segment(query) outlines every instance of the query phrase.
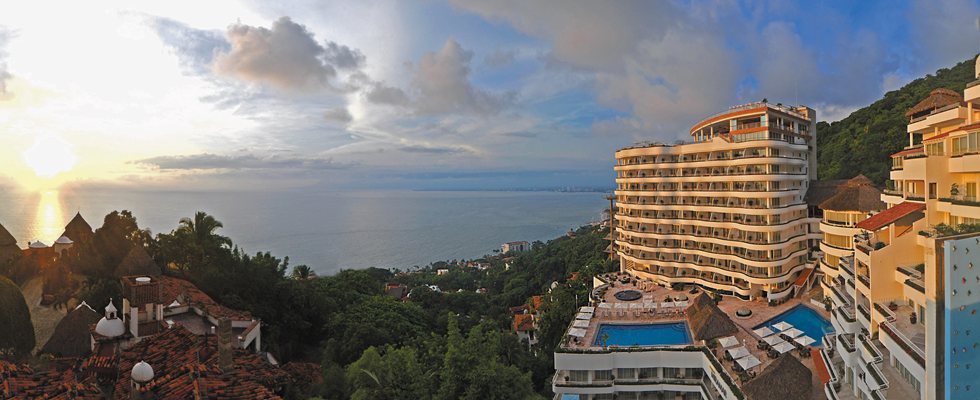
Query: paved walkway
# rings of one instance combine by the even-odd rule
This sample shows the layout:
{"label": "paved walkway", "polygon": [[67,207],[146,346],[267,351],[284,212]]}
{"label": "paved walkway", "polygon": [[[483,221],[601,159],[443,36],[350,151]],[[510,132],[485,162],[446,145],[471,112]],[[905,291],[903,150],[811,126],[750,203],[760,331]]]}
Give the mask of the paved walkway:
{"label": "paved walkway", "polygon": [[32,322],[34,327],[36,343],[35,351],[39,350],[48,340],[51,336],[56,326],[67,313],[65,309],[56,310],[50,307],[41,305],[43,286],[43,279],[40,277],[35,277],[30,280],[21,288],[30,312]]}

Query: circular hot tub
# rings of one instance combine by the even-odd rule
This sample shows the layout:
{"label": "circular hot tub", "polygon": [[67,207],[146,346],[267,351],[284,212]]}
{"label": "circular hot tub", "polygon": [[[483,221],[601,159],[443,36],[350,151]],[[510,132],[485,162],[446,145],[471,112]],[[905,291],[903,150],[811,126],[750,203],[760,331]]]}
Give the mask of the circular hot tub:
{"label": "circular hot tub", "polygon": [[736,311],[736,315],[738,318],[745,319],[751,316],[752,312],[749,308],[745,307],[742,307],[737,310]]}
{"label": "circular hot tub", "polygon": [[625,290],[618,292],[614,295],[618,300],[623,301],[632,301],[639,300],[642,296],[642,292],[635,290]]}

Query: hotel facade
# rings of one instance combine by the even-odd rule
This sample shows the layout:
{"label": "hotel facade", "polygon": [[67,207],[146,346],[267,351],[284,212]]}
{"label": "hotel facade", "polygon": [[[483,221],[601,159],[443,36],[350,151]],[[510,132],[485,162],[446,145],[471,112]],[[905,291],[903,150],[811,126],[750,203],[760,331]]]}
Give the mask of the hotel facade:
{"label": "hotel facade", "polygon": [[782,299],[792,294],[795,281],[813,267],[808,257],[812,244],[819,240],[818,219],[809,218],[806,195],[810,182],[816,178],[816,111],[804,106],[790,107],[759,102],[738,106],[704,119],[689,130],[694,142],[676,145],[646,144],[617,151],[615,200],[617,204],[612,233],[614,252],[620,261],[621,271],[667,285],[677,283],[694,284],[712,292],[744,299]]}
{"label": "hotel facade", "polygon": [[936,89],[907,112],[909,146],[892,156],[893,163],[888,186],[881,198],[888,208],[855,224],[860,231],[853,239],[854,255],[840,258],[836,276],[822,281],[832,302],[836,337],[827,344],[835,349],[828,361],[837,376],[842,393],[865,399],[901,398],[931,400],[980,398],[980,380],[976,371],[980,366],[980,306],[980,235],[975,224],[980,223],[980,204],[977,200],[977,187],[980,181],[980,64],[979,58],[974,81],[968,84],[962,94],[948,89]]}

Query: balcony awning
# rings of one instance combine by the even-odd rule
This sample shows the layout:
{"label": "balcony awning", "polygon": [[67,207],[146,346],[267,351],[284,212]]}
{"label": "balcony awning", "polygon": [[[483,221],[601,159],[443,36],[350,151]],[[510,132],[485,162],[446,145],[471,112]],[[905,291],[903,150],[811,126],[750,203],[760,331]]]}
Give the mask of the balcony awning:
{"label": "balcony awning", "polygon": [[892,154],[891,157],[897,157],[915,154],[924,153],[924,148],[922,147],[918,147],[916,148],[908,149]]}
{"label": "balcony awning", "polygon": [[860,222],[856,226],[859,228],[870,231],[875,231],[893,223],[902,218],[911,214],[925,209],[926,205],[922,203],[912,202],[903,202],[871,217]]}
{"label": "balcony awning", "polygon": [[923,139],[923,142],[928,142],[936,140],[942,139],[949,136],[950,132],[946,132],[926,139]]}

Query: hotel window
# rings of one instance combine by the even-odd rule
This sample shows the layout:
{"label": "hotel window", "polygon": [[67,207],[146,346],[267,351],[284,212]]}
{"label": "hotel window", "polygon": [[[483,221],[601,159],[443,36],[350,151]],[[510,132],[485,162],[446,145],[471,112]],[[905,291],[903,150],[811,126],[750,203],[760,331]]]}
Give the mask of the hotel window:
{"label": "hotel window", "polygon": [[936,143],[926,144],[926,154],[929,156],[940,156],[944,155],[944,142],[938,142]]}
{"label": "hotel window", "polygon": [[929,185],[929,198],[932,199],[936,199],[937,197],[937,191],[938,191],[936,182],[930,182]]}
{"label": "hotel window", "polygon": [[576,382],[588,382],[589,371],[585,370],[569,370],[568,373],[569,381]]}
{"label": "hotel window", "polygon": [[673,378],[677,378],[679,374],[679,368],[664,368],[664,375],[663,377],[668,379]]}
{"label": "hotel window", "polygon": [[975,201],[977,196],[977,183],[975,182],[969,182],[965,184],[966,188],[966,200],[971,201]]}
{"label": "hotel window", "polygon": [[612,380],[612,370],[595,370],[594,373],[593,380],[596,381],[607,381]]}
{"label": "hotel window", "polygon": [[639,379],[650,379],[657,378],[658,376],[658,368],[641,368],[639,371]]}
{"label": "hotel window", "polygon": [[619,379],[636,379],[636,372],[637,372],[635,368],[618,368],[616,378]]}

